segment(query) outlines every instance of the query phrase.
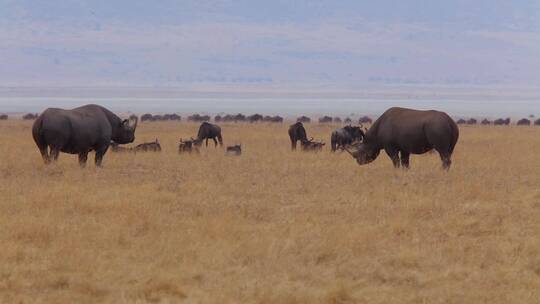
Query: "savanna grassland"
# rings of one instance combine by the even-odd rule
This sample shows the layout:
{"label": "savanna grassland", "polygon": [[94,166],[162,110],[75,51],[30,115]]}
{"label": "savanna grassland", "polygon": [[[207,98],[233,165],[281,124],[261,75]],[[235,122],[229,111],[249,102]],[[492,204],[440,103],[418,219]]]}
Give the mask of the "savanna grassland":
{"label": "savanna grassland", "polygon": [[329,135],[335,125],[306,124],[308,135],[328,142],[323,153],[291,152],[286,130],[289,125],[247,124],[222,124],[225,144],[242,143],[243,155],[239,157],[224,156],[224,148],[202,148],[200,155],[178,155],[177,140],[196,134],[197,125],[186,123],[140,123],[136,143],[160,138],[162,153],[113,154],[109,150],[104,160],[104,168],[79,168],[76,156],[61,154],[59,163],[46,168],[31,138],[31,122],[12,120],[0,124],[0,303],[418,303],[539,303],[540,293],[540,127],[462,127],[451,170],[444,172],[437,154],[412,156],[410,171],[395,170],[384,153],[372,164],[360,168],[347,153],[330,154],[328,145]]}

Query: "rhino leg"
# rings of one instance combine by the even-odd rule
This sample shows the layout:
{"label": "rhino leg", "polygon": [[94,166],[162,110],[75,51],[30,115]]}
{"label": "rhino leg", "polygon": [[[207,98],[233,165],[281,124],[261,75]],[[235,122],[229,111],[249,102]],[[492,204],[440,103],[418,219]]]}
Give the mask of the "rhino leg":
{"label": "rhino leg", "polygon": [[399,168],[400,167],[400,163],[399,152],[397,149],[390,147],[385,148],[385,150],[387,154],[391,159],[395,168]]}
{"label": "rhino leg", "polygon": [[212,138],[215,144],[215,147],[217,147],[218,143],[217,139],[215,138],[217,137],[214,137]]}
{"label": "rhino leg", "polygon": [[86,165],[88,157],[88,152],[82,152],[78,155],[79,164],[83,169]]}
{"label": "rhino leg", "polygon": [[400,153],[401,161],[402,168],[407,169],[409,168],[409,165],[410,153],[405,152],[401,151]]}
{"label": "rhino leg", "polygon": [[442,160],[442,166],[444,170],[449,170],[452,162],[451,161],[451,155],[448,153],[443,152],[439,152],[441,160]]}
{"label": "rhino leg", "polygon": [[50,146],[50,155],[49,157],[50,161],[57,161],[59,156],[60,150],[59,148]]}
{"label": "rhino leg", "polygon": [[96,148],[95,159],[95,164],[97,167],[101,167],[102,165],[103,156],[104,156],[108,149],[108,146],[103,146],[105,147],[101,147],[97,149]]}
{"label": "rhino leg", "polygon": [[48,146],[41,147],[40,145],[39,149],[43,160],[45,164],[49,164],[51,160],[49,156]]}

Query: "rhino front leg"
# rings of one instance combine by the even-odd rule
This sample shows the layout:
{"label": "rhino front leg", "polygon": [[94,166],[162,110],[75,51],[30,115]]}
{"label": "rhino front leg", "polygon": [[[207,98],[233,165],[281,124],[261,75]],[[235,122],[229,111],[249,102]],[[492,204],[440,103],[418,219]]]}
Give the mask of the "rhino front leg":
{"label": "rhino front leg", "polygon": [[95,158],[95,165],[98,167],[102,167],[102,161],[104,156],[108,149],[108,146],[103,146],[105,147],[101,147],[98,149],[96,149]]}

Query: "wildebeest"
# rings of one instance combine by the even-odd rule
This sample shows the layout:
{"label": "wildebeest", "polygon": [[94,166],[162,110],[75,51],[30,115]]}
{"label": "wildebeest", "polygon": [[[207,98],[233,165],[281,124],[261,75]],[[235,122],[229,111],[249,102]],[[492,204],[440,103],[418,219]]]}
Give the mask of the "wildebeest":
{"label": "wildebeest", "polygon": [[161,146],[157,138],[156,139],[154,142],[143,143],[136,146],[135,146],[133,150],[136,152],[160,152],[161,150]]}
{"label": "wildebeest", "polygon": [[297,141],[307,141],[307,137],[305,129],[302,123],[303,122],[296,122],[296,123],[290,126],[288,132],[291,142],[291,149],[294,150],[296,149]]}
{"label": "wildebeest", "polygon": [[263,119],[264,122],[281,123],[283,122],[283,118],[280,116],[265,116]]}
{"label": "wildebeest", "polygon": [[342,121],[343,120],[339,117],[334,117],[333,120],[334,123],[341,123]]}
{"label": "wildebeest", "polygon": [[534,125],[540,125],[540,119],[538,119],[534,121]]}
{"label": "wildebeest", "polygon": [[529,119],[523,118],[524,119],[520,119],[517,123],[517,125],[522,126],[527,126],[531,125],[531,121]]}
{"label": "wildebeest", "polygon": [[499,118],[494,121],[494,125],[509,125],[511,120],[509,119],[511,118],[507,118],[505,119]]}
{"label": "wildebeest", "polygon": [[223,141],[221,133],[221,128],[217,125],[206,122],[204,122],[200,125],[197,137],[197,141],[195,141],[195,145],[199,146],[201,145],[203,140],[206,140],[206,146],[208,146],[208,139],[213,139],[216,147],[217,147],[218,142],[218,140],[221,147],[223,145]]}
{"label": "wildebeest", "polygon": [[46,109],[37,119],[33,124],[32,133],[35,142],[39,149],[43,159],[46,164],[53,160],[57,160],[59,152],[74,154],[78,154],[79,158],[79,164],[84,167],[87,161],[88,151],[95,151],[95,162],[96,166],[101,166],[102,160],[104,155],[108,149],[111,141],[121,144],[125,144],[133,142],[135,138],[135,132],[137,125],[137,119],[127,120],[122,120],[116,115],[102,106],[90,104],[70,110],[51,108]]}
{"label": "wildebeest", "polygon": [[34,120],[38,118],[38,114],[36,114],[28,113],[22,116],[23,120]]}
{"label": "wildebeest", "polygon": [[134,152],[133,148],[129,147],[124,147],[119,145],[118,143],[111,141],[110,143],[110,147],[112,152]]}
{"label": "wildebeest", "polygon": [[192,114],[194,115],[188,116],[188,121],[193,122],[199,122],[210,121],[210,116],[208,115]]}
{"label": "wildebeest", "polygon": [[0,116],[0,120],[7,120],[8,119],[8,115],[6,114],[1,114]]}
{"label": "wildebeest", "polygon": [[352,119],[348,117],[344,120],[344,124],[345,123],[349,124],[352,123]]}
{"label": "wildebeest", "polygon": [[331,137],[331,150],[333,153],[336,149],[346,147],[344,146],[349,145],[355,141],[362,141],[363,137],[364,137],[364,133],[359,126],[351,126],[349,125],[342,128],[336,130],[332,132]]}
{"label": "wildebeest", "polygon": [[241,144],[239,144],[232,146],[228,146],[226,149],[226,154],[228,155],[232,155],[237,156],[241,155],[242,152],[241,148]]}
{"label": "wildebeest", "polygon": [[249,116],[248,115],[247,119],[250,123],[254,123],[257,122],[262,121],[264,117],[260,114],[254,114]]}
{"label": "wildebeest", "polygon": [[301,145],[302,151],[312,151],[316,152],[321,151],[323,147],[326,144],[323,142],[319,142],[313,141],[313,138],[312,138],[308,140],[303,140],[301,141]]}
{"label": "wildebeest", "polygon": [[153,119],[153,115],[148,113],[144,114],[141,117],[141,122],[152,121]]}
{"label": "wildebeest", "polygon": [[475,125],[477,124],[477,120],[473,118],[469,118],[471,119],[467,120],[467,124],[470,125]]}
{"label": "wildebeest", "polygon": [[214,117],[214,121],[217,122],[221,122],[222,120],[222,116],[221,115],[217,115]]}
{"label": "wildebeest", "polygon": [[367,164],[373,161],[378,157],[380,150],[384,149],[393,162],[394,167],[398,168],[401,164],[405,168],[409,168],[409,158],[410,154],[422,154],[434,149],[439,153],[444,168],[449,169],[451,162],[451,157],[459,136],[459,130],[456,124],[446,113],[437,111],[422,111],[403,108],[393,107],[384,112],[382,116],[378,118],[367,132],[363,142],[357,145],[356,151],[352,152],[346,146],[345,148],[356,160],[359,165]]}
{"label": "wildebeest", "polygon": [[196,140],[195,141],[192,137],[190,140],[184,141],[183,141],[181,137],[180,140],[178,150],[179,153],[190,153],[194,152],[199,153],[199,151],[195,144]]}
{"label": "wildebeest", "polygon": [[305,123],[309,123],[311,122],[311,118],[310,118],[306,116],[302,116],[297,118],[297,122]]}
{"label": "wildebeest", "polygon": [[467,121],[466,120],[461,118],[462,119],[458,119],[456,122],[456,124],[460,125],[465,124],[467,124]]}
{"label": "wildebeest", "polygon": [[492,122],[487,119],[483,119],[481,122],[482,125],[490,125],[491,123]]}
{"label": "wildebeest", "polygon": [[333,120],[332,117],[328,116],[324,116],[318,119],[319,123],[332,123]]}
{"label": "wildebeest", "polygon": [[372,119],[371,118],[367,116],[364,116],[359,119],[359,123],[362,124],[366,123],[370,124],[372,123]]}

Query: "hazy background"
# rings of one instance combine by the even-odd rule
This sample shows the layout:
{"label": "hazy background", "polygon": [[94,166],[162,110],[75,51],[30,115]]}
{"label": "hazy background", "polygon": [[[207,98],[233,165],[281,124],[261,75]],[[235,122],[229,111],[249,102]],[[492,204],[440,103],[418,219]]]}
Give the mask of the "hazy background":
{"label": "hazy background", "polygon": [[[0,0],[0,107],[24,110],[38,98],[37,111],[41,105],[62,104],[57,98],[73,98],[73,105],[97,98],[114,106],[113,98],[155,98],[154,103],[139,99],[138,108],[160,108],[162,98],[170,98],[162,106],[182,112],[185,101],[194,101],[192,97],[209,98],[222,103],[228,98],[264,99],[265,108],[274,103],[273,111],[288,110],[271,101],[275,98],[285,100],[320,98],[323,104],[345,99],[362,100],[370,107],[369,100],[392,100],[412,102],[425,100],[441,102],[464,101],[479,103],[477,111],[490,111],[503,114],[506,108],[497,108],[499,104],[515,103],[521,115],[537,109],[540,92],[540,1],[532,0],[456,0],[440,1],[418,0],[396,1],[316,1],[182,1],[92,0],[40,1]],[[346,112],[350,109],[340,108],[336,112]],[[365,111],[379,111],[376,106]],[[495,100],[495,109],[488,105]],[[465,112],[466,106],[457,107]]]}

